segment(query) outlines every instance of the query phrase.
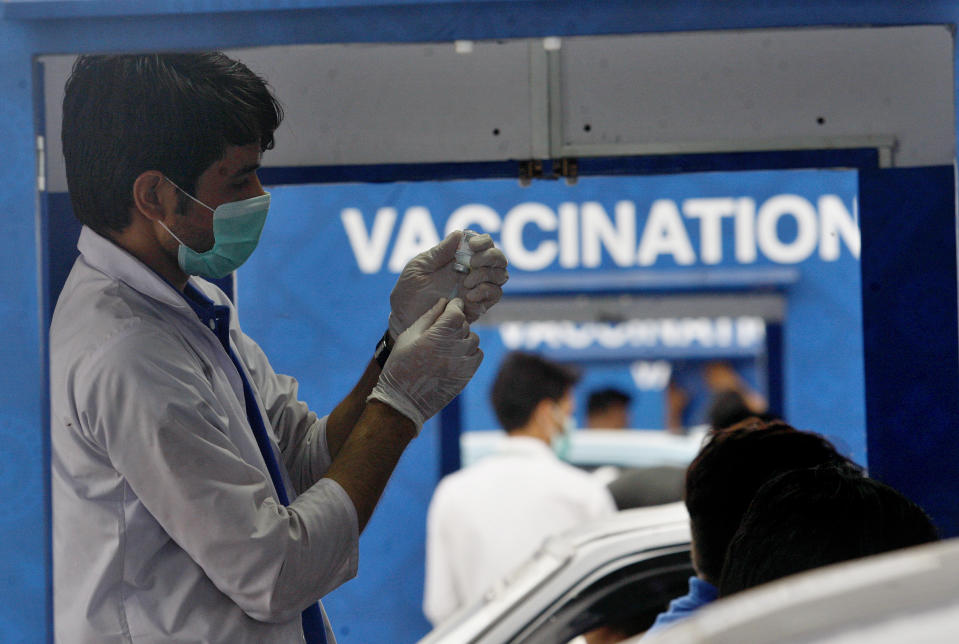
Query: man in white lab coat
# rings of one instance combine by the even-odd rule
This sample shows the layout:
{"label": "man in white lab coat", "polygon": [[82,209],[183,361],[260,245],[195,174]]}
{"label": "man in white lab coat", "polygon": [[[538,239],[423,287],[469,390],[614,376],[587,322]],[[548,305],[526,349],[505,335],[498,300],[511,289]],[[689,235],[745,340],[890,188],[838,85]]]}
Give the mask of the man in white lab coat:
{"label": "man in white lab coat", "polygon": [[457,609],[479,599],[485,591],[531,555],[546,538],[583,523],[616,512],[609,490],[591,475],[561,461],[553,451],[563,451],[571,429],[573,405],[572,390],[578,375],[564,367],[532,354],[516,352],[505,357],[492,388],[490,401],[507,436],[494,453],[472,465],[443,479],[435,491],[428,513],[424,614],[436,626]]}
{"label": "man in white lab coat", "polygon": [[[359,534],[365,526],[403,450],[422,425],[465,386],[483,358],[469,324],[499,299],[506,276],[505,259],[485,234],[471,240],[473,270],[459,282],[452,266],[460,232],[410,261],[393,290],[388,328],[356,386],[328,416],[319,417],[297,398],[297,381],[274,372],[260,347],[240,329],[234,307],[221,290],[201,277],[220,278],[242,264],[256,246],[270,202],[255,173],[283,114],[264,82],[244,66],[218,53],[80,57],[68,82],[64,104],[63,141],[69,189],[75,214],[82,223],[78,258],[59,298],[51,329],[51,419],[55,635],[58,642],[86,644],[188,642],[243,644],[334,642],[329,622],[316,600],[357,573]],[[457,282],[462,298],[444,299]]]}

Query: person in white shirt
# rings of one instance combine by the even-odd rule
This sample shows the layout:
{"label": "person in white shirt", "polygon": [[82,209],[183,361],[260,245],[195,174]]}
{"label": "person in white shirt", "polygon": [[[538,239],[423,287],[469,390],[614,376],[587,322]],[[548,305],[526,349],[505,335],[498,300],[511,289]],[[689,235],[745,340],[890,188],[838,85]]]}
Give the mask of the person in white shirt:
{"label": "person in white shirt", "polygon": [[430,503],[427,522],[426,569],[423,609],[427,618],[436,626],[458,609],[480,598],[484,592],[535,552],[545,539],[588,521],[616,512],[614,502],[606,487],[585,472],[561,461],[553,451],[562,449],[570,431],[573,407],[572,388],[578,378],[573,371],[533,354],[514,352],[505,357],[492,387],[491,402],[497,417],[507,435],[495,452],[471,466],[444,478],[439,484]]}
{"label": "person in white shirt", "polygon": [[[356,386],[328,416],[319,417],[297,398],[297,381],[274,372],[262,350],[241,330],[232,304],[221,289],[201,278],[221,278],[242,264],[256,246],[270,202],[255,173],[283,113],[262,79],[221,53],[80,56],[67,83],[62,134],[69,189],[76,217],[84,224],[78,245],[80,253],[58,300],[51,328],[51,444],[55,640],[67,644],[191,642],[210,644],[333,643],[332,628],[317,599],[357,574],[359,533],[363,530],[403,450],[423,425],[467,384],[483,357],[469,324],[498,300],[507,277],[505,258],[486,234],[472,238],[472,271],[463,279],[451,268],[461,231],[410,261],[393,289],[388,329]],[[461,298],[445,299],[457,283]]]}

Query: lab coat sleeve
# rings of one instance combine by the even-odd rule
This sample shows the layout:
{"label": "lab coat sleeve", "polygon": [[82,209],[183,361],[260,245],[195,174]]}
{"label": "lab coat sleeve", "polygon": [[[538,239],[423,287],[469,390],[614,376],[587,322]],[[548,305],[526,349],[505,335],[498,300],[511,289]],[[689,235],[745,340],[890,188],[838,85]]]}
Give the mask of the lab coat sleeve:
{"label": "lab coat sleeve", "polygon": [[256,342],[240,331],[232,334],[239,354],[247,369],[276,436],[283,460],[297,493],[300,494],[323,477],[331,464],[331,458],[326,439],[326,416],[320,418],[298,399],[298,382],[290,376],[275,373],[265,354]]}
{"label": "lab coat sleeve", "polygon": [[457,591],[453,573],[451,545],[445,528],[454,517],[447,516],[449,509],[444,502],[442,481],[437,488],[428,510],[427,523],[426,555],[423,612],[435,628],[463,603]]}
{"label": "lab coat sleeve", "polygon": [[175,335],[142,322],[129,327],[81,361],[70,379],[81,431],[105,453],[130,490],[171,537],[201,567],[214,584],[252,618],[267,622],[285,622],[296,618],[305,607],[356,574],[358,536],[355,511],[336,483],[324,480],[304,492],[288,508],[275,501],[270,480],[257,468],[244,460],[227,432],[229,415],[213,392],[201,360]]}
{"label": "lab coat sleeve", "polygon": [[593,483],[596,484],[596,490],[592,501],[591,516],[594,518],[601,518],[615,513],[619,510],[616,505],[615,500],[608,488],[594,480]]}
{"label": "lab coat sleeve", "polygon": [[581,482],[570,492],[580,505],[583,519],[584,521],[602,518],[618,512],[614,498],[608,488],[604,485],[593,475],[577,471],[576,474]]}

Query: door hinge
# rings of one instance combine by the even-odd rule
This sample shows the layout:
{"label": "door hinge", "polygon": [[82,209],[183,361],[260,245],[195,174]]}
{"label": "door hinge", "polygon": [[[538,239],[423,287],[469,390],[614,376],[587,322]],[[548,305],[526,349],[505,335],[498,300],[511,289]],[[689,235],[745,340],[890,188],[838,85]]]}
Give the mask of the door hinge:
{"label": "door hinge", "polygon": [[36,168],[37,180],[37,190],[43,193],[46,189],[45,162],[45,139],[43,135],[37,135],[36,140],[36,144],[37,164]]}

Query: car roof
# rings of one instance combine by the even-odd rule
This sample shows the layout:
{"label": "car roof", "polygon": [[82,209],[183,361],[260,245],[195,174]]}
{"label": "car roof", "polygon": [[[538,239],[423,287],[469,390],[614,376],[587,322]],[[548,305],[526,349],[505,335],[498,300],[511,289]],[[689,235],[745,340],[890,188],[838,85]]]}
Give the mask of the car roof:
{"label": "car roof", "polygon": [[959,621],[959,538],[826,567],[792,576],[742,592],[706,607],[695,615],[647,639],[642,643],[671,644],[690,642],[717,644],[747,642],[840,644],[865,641],[875,644],[908,641],[912,644],[927,644],[956,641],[956,625]]}
{"label": "car roof", "polygon": [[[706,433],[706,428],[700,426],[683,435],[672,434],[666,431],[638,429],[624,430],[576,430],[571,435],[567,453],[564,458],[572,464],[582,466],[612,465],[634,467],[647,467],[664,465],[687,466],[699,451]],[[493,452],[500,443],[506,439],[506,434],[501,430],[464,431],[460,438],[460,443],[463,465],[465,467]]]}
{"label": "car roof", "polygon": [[666,526],[671,527],[678,523],[688,522],[688,513],[683,502],[676,502],[668,504],[623,510],[608,516],[574,528],[553,539],[565,540],[574,546],[578,546],[624,532],[649,531]]}

